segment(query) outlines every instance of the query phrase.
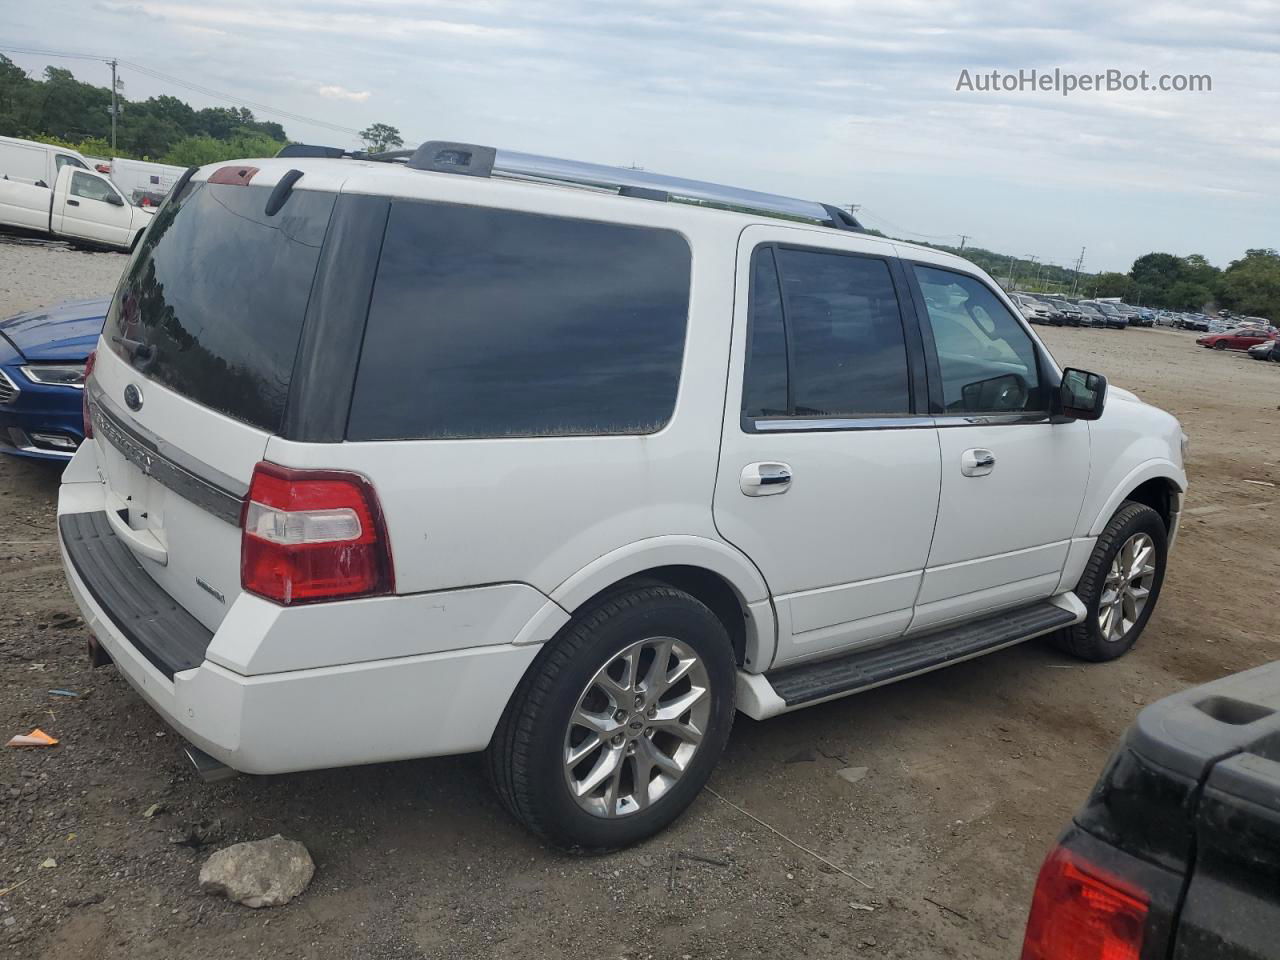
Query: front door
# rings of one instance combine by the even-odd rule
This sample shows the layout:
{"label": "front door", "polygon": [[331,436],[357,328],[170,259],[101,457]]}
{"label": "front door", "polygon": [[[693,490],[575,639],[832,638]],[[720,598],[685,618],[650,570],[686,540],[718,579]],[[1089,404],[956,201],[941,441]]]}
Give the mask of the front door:
{"label": "front door", "polygon": [[933,533],[940,487],[937,433],[927,412],[922,347],[909,304],[904,275],[890,244],[867,237],[822,235],[817,247],[813,230],[759,225],[744,230],[739,247],[732,354],[714,511],[718,531],[755,561],[767,581],[778,611],[779,635],[773,666],[899,635],[908,627]]}
{"label": "front door", "polygon": [[1027,329],[980,278],[927,264],[907,264],[927,341],[934,344],[929,356],[942,466],[939,516],[911,631],[1050,596],[1057,587],[1089,478],[1090,448],[1087,422],[1051,423],[1047,410],[1052,368]]}
{"label": "front door", "polygon": [[102,177],[76,171],[71,174],[71,181],[63,209],[62,232],[67,235],[111,245],[126,246],[130,240],[131,211],[115,188]]}

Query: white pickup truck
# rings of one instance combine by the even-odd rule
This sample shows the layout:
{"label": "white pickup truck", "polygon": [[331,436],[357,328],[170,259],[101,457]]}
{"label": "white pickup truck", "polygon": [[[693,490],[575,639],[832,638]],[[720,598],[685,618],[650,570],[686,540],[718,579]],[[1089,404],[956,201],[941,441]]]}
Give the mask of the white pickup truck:
{"label": "white pickup truck", "polygon": [[64,163],[57,171],[52,187],[5,177],[0,178],[0,227],[16,227],[77,241],[85,241],[131,251],[154,214],[149,210],[128,204],[108,177]]}

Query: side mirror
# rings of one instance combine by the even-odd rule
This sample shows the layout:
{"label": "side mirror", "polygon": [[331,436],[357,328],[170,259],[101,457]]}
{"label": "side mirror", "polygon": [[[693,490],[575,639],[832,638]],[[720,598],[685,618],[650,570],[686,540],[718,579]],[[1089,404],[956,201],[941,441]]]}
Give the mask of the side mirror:
{"label": "side mirror", "polygon": [[124,206],[124,201],[118,194],[112,193],[106,197],[106,201],[110,204],[116,206]]}
{"label": "side mirror", "polygon": [[1104,409],[1107,387],[1106,378],[1098,374],[1074,368],[1068,368],[1063,371],[1062,381],[1057,393],[1057,400],[1055,413],[1065,419],[1076,420],[1096,420],[1101,417]]}

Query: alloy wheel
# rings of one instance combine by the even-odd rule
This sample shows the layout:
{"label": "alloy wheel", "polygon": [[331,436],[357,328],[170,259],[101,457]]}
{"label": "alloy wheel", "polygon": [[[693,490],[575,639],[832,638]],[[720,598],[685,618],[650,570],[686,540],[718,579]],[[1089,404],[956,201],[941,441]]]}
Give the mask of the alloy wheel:
{"label": "alloy wheel", "polygon": [[644,810],[667,794],[686,773],[702,742],[711,714],[710,680],[705,663],[689,645],[670,637],[652,637],[635,642],[617,653],[595,673],[579,697],[566,730],[563,753],[564,776],[571,795],[581,808],[599,818],[620,818]]}
{"label": "alloy wheel", "polygon": [[1156,545],[1148,534],[1139,532],[1128,538],[1114,557],[1104,584],[1098,607],[1097,621],[1102,637],[1109,642],[1120,642],[1139,620],[1148,602],[1156,574]]}

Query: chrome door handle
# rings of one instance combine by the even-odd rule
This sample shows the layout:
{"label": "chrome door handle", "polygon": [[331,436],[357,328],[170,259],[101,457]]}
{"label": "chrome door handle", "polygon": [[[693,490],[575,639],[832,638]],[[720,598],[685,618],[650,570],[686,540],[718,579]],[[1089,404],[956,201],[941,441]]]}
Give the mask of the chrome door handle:
{"label": "chrome door handle", "polygon": [[740,488],[745,495],[757,497],[774,495],[784,493],[789,489],[792,479],[791,467],[787,463],[766,461],[749,464],[743,468],[740,479]]}
{"label": "chrome door handle", "polygon": [[964,476],[973,477],[985,476],[992,472],[996,463],[996,458],[990,450],[976,448],[965,451],[962,455],[961,469]]}

